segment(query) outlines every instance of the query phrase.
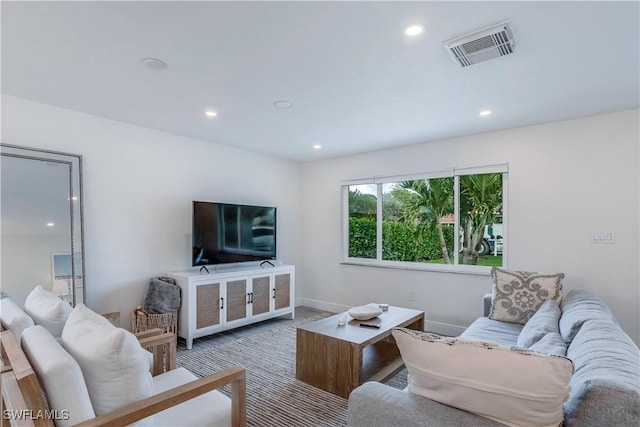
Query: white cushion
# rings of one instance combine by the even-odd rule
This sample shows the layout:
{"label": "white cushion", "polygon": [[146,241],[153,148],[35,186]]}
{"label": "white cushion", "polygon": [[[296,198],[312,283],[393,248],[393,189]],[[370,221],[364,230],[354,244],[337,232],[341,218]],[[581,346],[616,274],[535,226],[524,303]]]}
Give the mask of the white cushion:
{"label": "white cushion", "polygon": [[100,415],[139,400],[149,397],[153,394],[153,385],[148,358],[134,335],[124,329],[114,327],[108,320],[79,303],[69,317],[62,333],[62,341],[65,348],[77,361],[82,370],[95,413]]}
{"label": "white cushion", "polygon": [[29,294],[26,298],[24,308],[26,313],[30,315],[36,324],[44,326],[59,341],[66,321],[72,310],[70,305],[52,293],[42,288],[42,286],[36,286]]}
{"label": "white cushion", "polygon": [[378,304],[372,303],[365,305],[351,308],[348,312],[348,315],[357,320],[368,320],[376,317],[382,313],[383,311]]}
{"label": "white cushion", "polygon": [[0,301],[0,316],[1,322],[4,328],[11,331],[18,343],[20,343],[22,334],[25,329],[35,325],[31,317],[14,302],[10,298],[5,296]]}
{"label": "white cushion", "polygon": [[573,363],[565,357],[543,354],[517,348],[504,347],[499,344],[452,338],[403,329],[394,329],[393,334],[409,373],[408,388],[410,392],[512,426],[559,426],[563,420],[563,404],[570,390],[569,382],[573,372]]}
{"label": "white cushion", "polygon": [[[160,412],[154,415],[157,425],[168,426],[231,426],[231,402],[230,398],[216,390],[212,391]],[[195,375],[183,368],[178,368],[153,377],[154,389],[154,394],[158,394],[170,389],[197,379]],[[141,422],[149,422],[149,419],[145,419]]]}
{"label": "white cushion", "polygon": [[561,314],[560,308],[556,301],[552,300],[546,300],[535,313],[527,322],[522,329],[518,337],[517,344],[518,347],[529,348],[549,333],[559,333],[559,321]]}
{"label": "white cushion", "polygon": [[78,364],[70,354],[66,352],[48,330],[38,325],[23,331],[22,347],[39,379],[45,392],[50,410],[56,411],[60,416],[56,418],[55,423],[56,427],[71,426],[95,417],[95,415],[81,369]]}

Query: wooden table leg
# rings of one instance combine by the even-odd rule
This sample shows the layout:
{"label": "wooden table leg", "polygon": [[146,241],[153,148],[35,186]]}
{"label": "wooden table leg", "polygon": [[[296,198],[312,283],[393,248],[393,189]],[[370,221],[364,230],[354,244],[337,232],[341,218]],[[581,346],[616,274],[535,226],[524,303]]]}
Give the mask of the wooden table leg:
{"label": "wooden table leg", "polygon": [[296,347],[296,378],[309,384],[342,397],[347,398],[352,390],[361,384],[362,348],[358,345],[326,336],[298,329]]}

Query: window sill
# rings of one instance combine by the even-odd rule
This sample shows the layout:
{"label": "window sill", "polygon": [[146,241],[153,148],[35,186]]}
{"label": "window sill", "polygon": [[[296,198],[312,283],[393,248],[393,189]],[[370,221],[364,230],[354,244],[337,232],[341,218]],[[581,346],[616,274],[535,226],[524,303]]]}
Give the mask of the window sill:
{"label": "window sill", "polygon": [[341,265],[348,265],[381,268],[418,271],[424,271],[459,274],[477,275],[490,276],[492,267],[486,266],[458,265],[427,264],[417,263],[407,263],[391,261],[384,261],[360,259],[348,259],[340,262]]}

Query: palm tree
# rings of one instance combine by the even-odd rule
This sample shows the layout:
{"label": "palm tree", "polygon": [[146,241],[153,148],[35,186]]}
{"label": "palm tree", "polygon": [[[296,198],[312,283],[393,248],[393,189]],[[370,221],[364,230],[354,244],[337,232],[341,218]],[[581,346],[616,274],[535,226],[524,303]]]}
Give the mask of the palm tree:
{"label": "palm tree", "polygon": [[460,177],[460,218],[463,228],[463,240],[462,263],[466,264],[471,256],[471,264],[476,265],[479,257],[478,253],[483,239],[485,226],[494,222],[496,217],[500,212],[502,204],[502,174],[498,173],[490,174],[468,175]]}
{"label": "palm tree", "polygon": [[445,264],[451,264],[449,254],[447,249],[443,231],[442,218],[447,215],[452,214],[454,209],[453,188],[453,177],[429,179],[411,181],[405,181],[400,183],[400,187],[410,192],[413,195],[407,201],[401,215],[401,221],[405,222],[416,223],[418,226],[417,232],[420,241],[426,228],[433,228],[437,231],[442,252],[443,260]]}

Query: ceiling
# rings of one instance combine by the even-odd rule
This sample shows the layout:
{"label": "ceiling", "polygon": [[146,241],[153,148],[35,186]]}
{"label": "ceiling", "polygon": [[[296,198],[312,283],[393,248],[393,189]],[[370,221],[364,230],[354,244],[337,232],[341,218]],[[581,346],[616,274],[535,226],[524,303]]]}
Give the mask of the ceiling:
{"label": "ceiling", "polygon": [[[639,107],[640,17],[638,2],[482,2],[153,2],[2,2],[1,59],[2,93],[150,128],[301,161],[307,161]],[[516,40],[515,54],[463,68],[453,61],[442,42],[505,20],[510,21]],[[143,58],[159,58],[168,64],[168,70],[154,70],[143,65]],[[403,32],[407,24],[423,24],[425,33],[409,39]],[[292,108],[283,109],[273,106],[279,99],[291,102]],[[212,119],[203,113],[210,108],[218,114]],[[491,116],[479,116],[480,110],[492,110]]]}

